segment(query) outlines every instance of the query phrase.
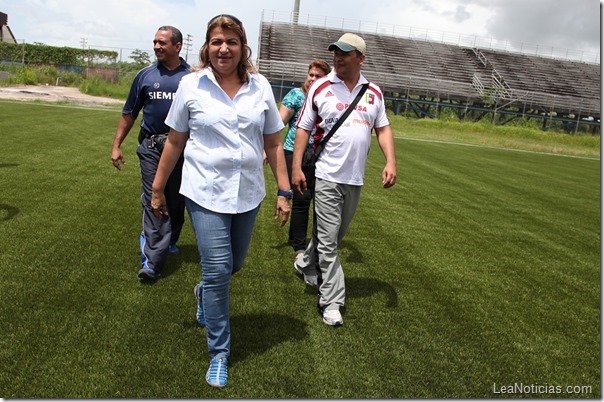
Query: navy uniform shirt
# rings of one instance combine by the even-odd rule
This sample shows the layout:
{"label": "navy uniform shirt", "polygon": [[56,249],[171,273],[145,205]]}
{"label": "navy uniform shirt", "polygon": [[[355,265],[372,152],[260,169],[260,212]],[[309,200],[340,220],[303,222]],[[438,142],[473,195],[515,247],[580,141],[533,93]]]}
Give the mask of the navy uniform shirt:
{"label": "navy uniform shirt", "polygon": [[154,64],[144,68],[137,73],[130,90],[129,95],[122,110],[122,114],[130,114],[136,120],[141,109],[143,110],[143,117],[140,126],[152,134],[163,134],[169,132],[169,128],[164,121],[170,108],[174,96],[176,92],[181,78],[190,72],[190,66],[180,57],[181,64],[175,70],[169,70],[159,63]]}

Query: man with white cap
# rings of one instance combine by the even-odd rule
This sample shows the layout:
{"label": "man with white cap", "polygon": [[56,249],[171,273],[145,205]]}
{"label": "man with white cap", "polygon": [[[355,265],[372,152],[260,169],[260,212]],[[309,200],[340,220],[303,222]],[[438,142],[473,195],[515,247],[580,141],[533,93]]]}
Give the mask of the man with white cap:
{"label": "man with white cap", "polygon": [[[306,284],[319,287],[319,303],[325,324],[335,326],[344,324],[340,309],[345,305],[345,290],[344,275],[337,249],[351,222],[358,205],[373,129],[386,160],[386,164],[382,172],[382,184],[385,189],[396,183],[396,165],[393,135],[385,109],[385,103],[381,89],[377,85],[368,82],[361,72],[361,66],[365,60],[366,42],[356,34],[346,33],[338,41],[329,45],[328,50],[334,52],[333,64],[334,68],[331,73],[317,80],[309,90],[297,124],[292,167],[292,183],[295,190],[301,192],[308,184],[301,168],[302,158],[312,131],[315,126],[314,141],[315,147],[321,142],[355,98],[365,83],[370,85],[350,115],[334,135],[330,138],[316,163],[315,202],[313,237],[304,254],[295,261],[294,266],[298,272],[303,274]],[[318,255],[318,273],[316,266],[316,255]]]}

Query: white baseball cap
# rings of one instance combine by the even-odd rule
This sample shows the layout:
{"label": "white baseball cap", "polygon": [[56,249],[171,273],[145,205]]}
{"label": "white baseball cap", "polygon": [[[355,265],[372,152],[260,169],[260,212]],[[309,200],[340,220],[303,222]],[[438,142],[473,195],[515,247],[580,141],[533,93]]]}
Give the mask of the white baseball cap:
{"label": "white baseball cap", "polygon": [[359,36],[352,33],[346,33],[340,37],[338,41],[333,43],[329,45],[328,50],[333,52],[337,48],[345,52],[349,52],[355,50],[359,51],[360,53],[365,54],[366,50],[366,45],[364,40]]}

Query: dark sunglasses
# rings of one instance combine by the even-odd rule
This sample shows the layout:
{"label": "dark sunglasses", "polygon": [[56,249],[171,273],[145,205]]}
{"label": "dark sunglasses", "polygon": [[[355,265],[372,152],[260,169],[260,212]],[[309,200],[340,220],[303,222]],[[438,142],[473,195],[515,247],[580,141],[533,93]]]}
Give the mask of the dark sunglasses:
{"label": "dark sunglasses", "polygon": [[220,17],[225,17],[230,19],[236,24],[243,30],[243,25],[241,21],[236,17],[232,15],[228,14],[219,14],[209,20],[207,25],[209,26],[214,20]]}

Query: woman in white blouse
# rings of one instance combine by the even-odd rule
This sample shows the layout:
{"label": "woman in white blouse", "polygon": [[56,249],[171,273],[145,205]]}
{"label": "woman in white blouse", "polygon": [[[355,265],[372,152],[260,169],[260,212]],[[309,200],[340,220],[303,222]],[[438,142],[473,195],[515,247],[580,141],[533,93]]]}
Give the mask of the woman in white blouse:
{"label": "woman in white blouse", "polygon": [[211,360],[205,379],[211,386],[225,387],[227,378],[227,359],[230,353],[229,288],[231,276],[241,269],[250,244],[255,220],[262,201],[266,194],[263,167],[263,151],[265,152],[279,189],[276,202],[275,220],[281,216],[280,227],[284,226],[289,216],[291,192],[280,135],[283,125],[269,82],[255,71],[249,60],[251,53],[241,21],[230,15],[217,15],[208,24],[205,42],[200,51],[201,69],[183,77],[165,123],[171,127],[153,185],[151,205],[158,218],[168,213],[163,191],[165,183],[183,148],[185,158],[180,192],[186,197],[186,205],[196,236],[201,259],[202,282],[194,288],[198,303],[197,318],[201,325],[205,325],[208,349]]}

